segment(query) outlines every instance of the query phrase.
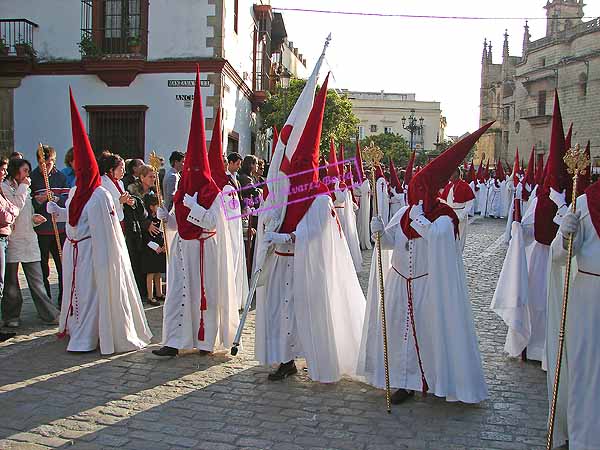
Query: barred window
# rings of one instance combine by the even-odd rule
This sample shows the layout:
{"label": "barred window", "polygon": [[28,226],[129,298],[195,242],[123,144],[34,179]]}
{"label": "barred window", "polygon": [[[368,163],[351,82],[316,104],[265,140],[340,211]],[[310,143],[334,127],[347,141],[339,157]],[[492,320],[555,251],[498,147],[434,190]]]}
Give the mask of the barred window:
{"label": "barred window", "polygon": [[89,105],[84,107],[88,113],[88,126],[90,141],[95,153],[98,154],[105,150],[109,150],[120,155],[125,159],[132,158],[144,158],[145,138],[145,113],[148,107],[143,105],[131,106],[119,106]]}

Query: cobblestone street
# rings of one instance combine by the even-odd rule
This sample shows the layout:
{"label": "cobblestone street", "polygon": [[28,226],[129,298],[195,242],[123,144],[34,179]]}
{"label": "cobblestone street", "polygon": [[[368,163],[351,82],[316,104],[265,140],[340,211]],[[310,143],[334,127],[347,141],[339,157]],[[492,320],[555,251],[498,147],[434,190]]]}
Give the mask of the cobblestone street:
{"label": "cobblestone street", "polygon": [[[505,221],[477,218],[471,226],[465,256],[469,287],[490,398],[478,406],[452,403],[430,396],[424,399],[418,396],[386,414],[384,392],[351,380],[329,385],[312,383],[304,372],[283,382],[267,383],[268,368],[257,366],[253,353],[254,314],[244,336],[245,347],[235,358],[223,353],[204,357],[194,353],[167,360],[155,359],[150,353],[160,342],[162,307],[148,308],[146,312],[154,334],[153,345],[143,351],[106,357],[98,353],[72,354],[65,352],[65,343],[53,336],[57,329],[43,326],[36,316],[28,291],[19,337],[0,345],[0,449],[72,448],[77,449],[113,448],[154,450],[192,448],[218,450],[243,449],[343,449],[362,450],[422,449],[451,450],[501,449],[522,450],[544,448],[547,402],[545,375],[538,364],[509,358],[502,352],[506,328],[489,307],[505,251],[499,240]],[[366,292],[367,268],[361,276],[361,283]],[[365,265],[370,264],[370,255],[365,254]]]}

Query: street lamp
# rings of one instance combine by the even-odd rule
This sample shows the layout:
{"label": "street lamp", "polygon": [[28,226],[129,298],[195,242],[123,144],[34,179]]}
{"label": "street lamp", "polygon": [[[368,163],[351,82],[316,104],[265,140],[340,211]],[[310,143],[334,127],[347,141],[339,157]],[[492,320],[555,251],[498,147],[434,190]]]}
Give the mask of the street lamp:
{"label": "street lamp", "polygon": [[[418,131],[423,131],[423,125],[424,119],[422,116],[418,119],[416,118],[414,109],[411,109],[408,119],[404,115],[401,120],[403,129],[404,129],[410,132],[410,151],[414,150],[414,134]],[[407,119],[409,124],[407,126]]]}

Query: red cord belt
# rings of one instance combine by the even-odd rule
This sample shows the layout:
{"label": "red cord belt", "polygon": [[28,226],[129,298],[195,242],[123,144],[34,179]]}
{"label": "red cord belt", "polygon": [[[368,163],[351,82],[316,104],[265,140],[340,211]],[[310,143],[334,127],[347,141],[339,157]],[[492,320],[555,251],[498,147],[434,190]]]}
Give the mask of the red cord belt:
{"label": "red cord belt", "polygon": [[200,310],[201,316],[199,328],[197,337],[199,341],[204,341],[205,337],[204,312],[207,308],[207,301],[205,293],[204,282],[204,244],[206,240],[212,237],[216,234],[216,231],[202,231],[203,236],[197,238],[200,244],[200,277],[201,297]]}
{"label": "red cord belt", "polygon": [[76,271],[79,251],[78,244],[83,241],[87,240],[91,238],[91,236],[88,236],[78,240],[67,238],[70,243],[71,241],[73,252],[73,266],[72,275],[70,296],[70,300],[65,321],[64,329],[57,334],[58,337],[61,338],[65,337],[68,331],[67,327],[69,316],[73,316],[74,312],[73,299],[75,298],[76,302],[75,306],[77,309],[77,315],[78,313],[78,303],[75,295],[76,285]]}
{"label": "red cord belt", "polygon": [[428,386],[424,372],[416,331],[414,315],[413,293],[412,288],[412,281],[422,278],[428,275],[428,273],[415,277],[406,277],[402,274],[394,267],[392,265],[392,269],[402,278],[407,281],[406,282],[408,301],[408,307],[412,330],[419,367],[421,373],[422,383],[422,391],[425,396],[428,391]]}

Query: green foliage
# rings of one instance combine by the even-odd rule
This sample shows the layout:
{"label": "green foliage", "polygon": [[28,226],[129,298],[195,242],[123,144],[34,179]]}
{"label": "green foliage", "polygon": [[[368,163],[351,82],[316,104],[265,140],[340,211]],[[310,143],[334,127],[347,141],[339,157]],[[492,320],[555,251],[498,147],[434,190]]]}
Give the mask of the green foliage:
{"label": "green foliage", "polygon": [[[327,93],[320,147],[323,153],[328,154],[330,137],[333,136],[336,143],[351,141],[355,137],[359,119],[353,114],[351,101],[345,96],[341,96],[330,88]],[[274,94],[270,95],[261,108],[263,119],[263,129],[270,128],[275,124],[280,131],[306,84],[306,80],[296,79],[291,79],[288,90],[281,88]]]}
{"label": "green foliage", "polygon": [[92,57],[98,57],[102,54],[101,50],[97,47],[89,34],[85,36],[82,36],[82,38],[78,45],[80,52],[83,56]]}
{"label": "green foliage", "polygon": [[393,133],[382,133],[375,135],[369,136],[361,140],[361,150],[366,147],[372,142],[384,152],[384,157],[383,162],[385,166],[389,166],[389,159],[391,158],[397,168],[406,166],[409,160],[411,152],[410,152],[408,143],[403,136]]}

